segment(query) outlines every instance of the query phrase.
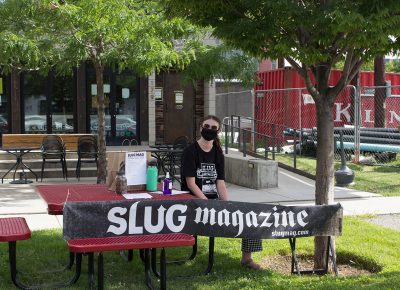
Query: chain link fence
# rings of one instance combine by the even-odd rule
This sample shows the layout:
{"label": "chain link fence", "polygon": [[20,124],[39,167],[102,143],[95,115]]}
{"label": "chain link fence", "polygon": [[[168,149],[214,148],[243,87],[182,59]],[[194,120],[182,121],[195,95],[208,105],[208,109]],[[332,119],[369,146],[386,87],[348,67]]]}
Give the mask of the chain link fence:
{"label": "chain link fence", "polygon": [[400,135],[399,131],[400,125],[400,86],[388,86],[360,87],[360,127],[359,131],[360,149],[361,154],[359,162],[367,164],[396,165],[397,156],[400,152]]}
{"label": "chain link fence", "polygon": [[[314,100],[305,88],[297,88],[293,89],[256,90],[254,95],[255,101],[255,118],[234,116],[224,119],[227,124],[233,125],[236,129],[228,133],[231,139],[230,141],[240,147],[241,137],[247,144],[248,150],[264,156],[273,151],[276,160],[291,167],[302,171],[311,173],[315,172],[315,160],[317,144],[316,111]],[[376,165],[400,166],[398,154],[400,150],[400,86],[370,87],[361,87],[359,91],[353,86],[347,86],[337,97],[333,107],[335,150],[335,159],[339,162],[341,158],[341,150],[343,146],[346,160],[361,164]],[[241,134],[241,129],[248,130],[248,134]]]}
{"label": "chain link fence", "polygon": [[[314,100],[305,88],[294,89],[258,90],[255,94],[255,117],[254,124],[256,132],[273,136],[277,136],[274,150],[276,151],[276,159],[283,164],[307,173],[314,174],[315,170],[315,161],[317,144],[316,113],[316,109]],[[358,119],[357,110],[357,95],[354,87],[349,86],[338,95],[333,108],[334,126],[343,132],[349,127],[349,132],[353,131]],[[335,129],[335,147],[339,149],[340,143],[340,131]],[[349,147],[356,148],[354,137],[353,140],[346,143]],[[340,150],[335,150],[335,158],[340,159]],[[258,151],[262,151],[261,147]]]}

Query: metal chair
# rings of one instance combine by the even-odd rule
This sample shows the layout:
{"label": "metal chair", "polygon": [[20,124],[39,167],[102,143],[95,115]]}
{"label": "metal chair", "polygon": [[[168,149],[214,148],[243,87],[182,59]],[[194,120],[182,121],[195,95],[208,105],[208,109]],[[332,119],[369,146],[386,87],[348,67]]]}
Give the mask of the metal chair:
{"label": "metal chair", "polygon": [[181,136],[177,138],[176,138],[174,142],[173,143],[173,147],[170,153],[166,156],[165,161],[165,168],[168,168],[171,178],[181,184],[180,174],[183,152],[183,150],[190,144],[189,139],[187,136]]}
{"label": "metal chair", "polygon": [[139,145],[138,141],[134,138],[130,139],[129,138],[125,138],[122,142],[121,146],[137,146]]}
{"label": "metal chair", "polygon": [[77,145],[78,151],[78,158],[76,170],[76,176],[78,180],[80,180],[81,170],[81,164],[84,163],[96,163],[96,169],[98,169],[98,149],[97,140],[95,136],[81,136],[78,140],[78,147]]}
{"label": "metal chair", "polygon": [[176,138],[173,143],[173,148],[176,149],[185,149],[190,143],[189,138],[186,136],[180,136]]}
{"label": "metal chair", "polygon": [[41,181],[43,180],[43,174],[46,161],[49,162],[60,162],[62,167],[63,176],[68,182],[68,177],[66,159],[65,145],[61,137],[57,135],[46,135],[43,139],[41,149],[42,160]]}

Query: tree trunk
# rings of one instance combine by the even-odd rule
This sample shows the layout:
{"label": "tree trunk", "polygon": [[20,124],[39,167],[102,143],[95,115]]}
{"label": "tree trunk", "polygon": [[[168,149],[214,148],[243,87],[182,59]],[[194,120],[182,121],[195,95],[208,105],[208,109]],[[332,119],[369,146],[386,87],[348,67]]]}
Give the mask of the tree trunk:
{"label": "tree trunk", "polygon": [[[385,110],[386,104],[385,106],[386,100],[386,88],[376,88],[374,96],[374,126],[378,128],[384,128],[386,123]],[[385,86],[385,64],[383,56],[379,56],[374,59],[374,86]]]}
{"label": "tree trunk", "polygon": [[21,101],[20,86],[20,75],[18,70],[13,68],[10,74],[11,80],[11,126],[7,127],[9,131],[6,133],[20,134],[22,128],[21,123],[22,125],[22,120],[20,114]]}
{"label": "tree trunk", "polygon": [[103,82],[104,84],[103,76],[104,68],[103,64],[98,62],[94,62],[95,69],[96,73],[97,93],[97,99],[98,121],[98,147],[99,151],[98,162],[98,168],[97,183],[102,184],[106,183],[107,169],[106,149],[105,130],[105,120],[104,99],[104,95]]}
{"label": "tree trunk", "polygon": [[285,66],[285,59],[284,57],[280,57],[279,59],[278,57],[278,68],[284,68]]}
{"label": "tree trunk", "polygon": [[[332,204],[334,200],[334,142],[333,131],[334,127],[333,116],[333,100],[328,100],[326,95],[321,95],[320,100],[316,103],[317,115],[317,128],[318,132],[317,139],[317,159],[315,197],[315,201],[316,205]],[[328,238],[326,237],[315,237],[314,244],[315,244],[314,261],[314,265],[315,269],[320,269],[326,267],[326,250]]]}

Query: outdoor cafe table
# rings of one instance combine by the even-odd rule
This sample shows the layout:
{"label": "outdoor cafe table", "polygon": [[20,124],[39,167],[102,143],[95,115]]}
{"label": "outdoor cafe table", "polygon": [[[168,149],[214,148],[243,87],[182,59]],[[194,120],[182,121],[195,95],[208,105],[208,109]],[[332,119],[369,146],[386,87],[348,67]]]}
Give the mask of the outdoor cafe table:
{"label": "outdoor cafe table", "polygon": [[[53,215],[62,215],[65,201],[79,202],[102,201],[126,200],[122,195],[118,195],[113,191],[108,190],[107,184],[58,184],[54,185],[40,185],[36,186],[37,190],[48,206],[48,214]],[[192,195],[188,194],[181,194],[168,196],[160,194],[151,194],[153,200],[173,199],[178,200],[196,198]],[[131,191],[128,193],[143,192],[146,190],[136,190],[135,191]]]}
{"label": "outdoor cafe table", "polygon": [[[15,156],[16,160],[15,164],[2,176],[2,183],[7,174],[13,170],[14,170],[13,181],[9,182],[12,184],[22,184],[31,183],[32,181],[27,179],[26,177],[26,173],[24,169],[25,169],[29,170],[36,178],[36,182],[38,179],[37,174],[33,172],[23,161],[23,156],[33,150],[41,149],[38,147],[29,147],[23,146],[25,147],[14,147],[0,148],[0,150],[6,151],[6,152]],[[22,169],[22,175],[25,175],[25,179],[19,178],[21,179],[15,179],[15,175],[18,168]]]}

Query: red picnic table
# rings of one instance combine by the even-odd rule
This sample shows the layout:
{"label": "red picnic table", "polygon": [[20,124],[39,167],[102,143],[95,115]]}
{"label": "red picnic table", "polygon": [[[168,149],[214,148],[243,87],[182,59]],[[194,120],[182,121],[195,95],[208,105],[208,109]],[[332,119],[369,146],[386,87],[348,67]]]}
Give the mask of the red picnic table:
{"label": "red picnic table", "polygon": [[[90,257],[96,251],[101,248],[105,251],[118,250],[124,249],[129,251],[128,259],[132,259],[132,249],[144,249],[144,253],[141,251],[141,256],[145,263],[145,275],[147,285],[152,288],[149,272],[149,248],[155,251],[151,256],[152,260],[151,267],[155,275],[160,278],[161,289],[166,289],[166,281],[165,256],[164,247],[179,246],[193,246],[192,251],[188,259],[192,259],[196,256],[197,248],[197,238],[193,241],[193,237],[186,234],[158,234],[156,235],[144,235],[117,237],[96,238],[69,240],[68,244],[70,251],[78,254],[77,259],[77,272],[78,270],[78,263],[81,264],[81,254],[85,252],[89,254],[89,288],[93,286],[93,278],[94,274],[93,269],[93,258]],[[36,186],[40,195],[48,205],[48,214],[53,215],[63,215],[64,202],[116,201],[114,200],[126,200],[123,196],[109,190],[107,184],[58,184],[56,185],[40,185]],[[180,194],[168,195],[149,193],[153,200],[160,200],[171,199],[178,200],[191,199],[195,198],[192,194]],[[214,242],[214,238],[210,238],[210,243],[209,262],[205,273],[207,274],[211,271],[213,263]],[[162,248],[161,257],[161,270],[159,274],[156,268],[155,253],[156,248]],[[99,289],[103,289],[103,274],[99,271]],[[100,251],[98,262],[102,264],[97,266],[103,268],[103,259]],[[145,190],[135,190],[127,193],[143,193]],[[74,258],[73,253],[70,257],[70,265],[72,266]],[[70,280],[74,282],[79,278],[80,273],[76,273],[77,277]],[[118,244],[112,241],[118,239]],[[124,243],[120,242],[123,237]]]}
{"label": "red picnic table", "polygon": [[[64,204],[66,201],[75,202],[105,201],[126,200],[122,195],[118,195],[113,191],[109,191],[106,184],[58,184],[56,185],[40,185],[36,186],[37,190],[48,206],[48,214],[53,215],[62,215],[63,213]],[[177,194],[171,195],[155,194],[149,193],[154,200],[172,199],[179,200],[196,198],[190,194]],[[142,193],[146,190],[135,190],[134,191],[130,191],[127,193]]]}

